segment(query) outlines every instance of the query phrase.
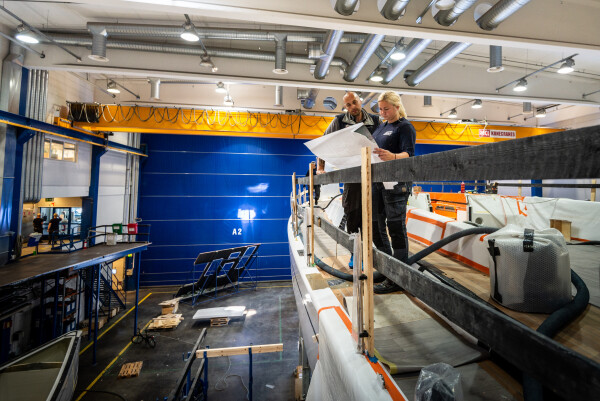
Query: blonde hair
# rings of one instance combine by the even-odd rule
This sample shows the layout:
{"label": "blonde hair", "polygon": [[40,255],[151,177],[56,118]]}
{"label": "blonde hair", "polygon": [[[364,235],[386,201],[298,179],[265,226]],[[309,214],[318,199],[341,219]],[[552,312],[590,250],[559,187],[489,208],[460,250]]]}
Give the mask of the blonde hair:
{"label": "blonde hair", "polygon": [[381,94],[378,99],[378,102],[385,101],[398,108],[399,113],[401,118],[406,118],[407,114],[401,100],[400,96],[395,92],[391,91],[388,91]]}

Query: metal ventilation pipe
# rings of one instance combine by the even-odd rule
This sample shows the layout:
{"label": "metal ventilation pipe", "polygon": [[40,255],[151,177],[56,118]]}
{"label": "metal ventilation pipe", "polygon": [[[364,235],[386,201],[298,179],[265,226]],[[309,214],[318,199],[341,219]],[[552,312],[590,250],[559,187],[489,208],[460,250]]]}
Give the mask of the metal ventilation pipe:
{"label": "metal ventilation pipe", "polygon": [[[107,43],[107,47],[113,49],[140,51],[200,56],[205,55],[203,48],[166,44],[151,44],[143,42],[123,41],[112,41]],[[269,52],[235,49],[207,48],[208,57],[217,57],[275,62],[275,54]],[[91,40],[87,37],[76,36],[72,35],[52,35],[52,39],[58,43],[67,45],[87,47],[91,45]],[[308,59],[306,55],[294,54],[286,54],[286,62],[298,64],[314,65],[313,60]],[[348,68],[348,62],[342,58],[334,57],[330,65],[337,67],[344,71]]]}
{"label": "metal ventilation pipe", "polygon": [[353,14],[358,3],[358,0],[337,0],[335,5],[334,6],[334,10],[340,14],[346,16],[352,15]]}
{"label": "metal ventilation pipe", "polygon": [[404,80],[410,86],[416,86],[434,72],[471,45],[471,43],[451,42],[447,45]]}
{"label": "metal ventilation pipe", "polygon": [[480,28],[490,31],[496,28],[501,23],[531,0],[500,0],[485,13],[476,21]]}
{"label": "metal ventilation pipe", "polygon": [[490,67],[486,70],[489,72],[500,72],[504,70],[502,63],[502,47],[498,46],[490,45]]}
{"label": "metal ventilation pipe", "polygon": [[376,92],[371,92],[362,100],[363,105],[369,105],[369,104],[372,100],[378,93]]}
{"label": "metal ventilation pipe", "polygon": [[277,34],[275,37],[276,46],[275,57],[275,67],[273,70],[274,73],[279,74],[286,74],[289,72],[286,68],[286,50],[287,38],[285,35]]}
{"label": "metal ventilation pipe", "polygon": [[103,26],[97,25],[88,24],[88,29],[92,34],[92,53],[88,57],[93,60],[103,62],[107,62],[110,60],[106,57],[107,37],[107,31]]}
{"label": "metal ventilation pipe", "polygon": [[396,64],[395,64],[389,69],[382,82],[382,84],[388,84],[416,58],[422,51],[426,49],[428,45],[433,41],[429,39],[413,39],[407,47],[405,52],[406,56],[405,58]]}
{"label": "metal ventilation pipe", "polygon": [[316,101],[319,91],[319,89],[313,89],[315,88],[311,89],[310,90],[307,98],[303,100],[303,107],[307,109],[312,109]]}
{"label": "metal ventilation pipe", "polygon": [[370,58],[381,43],[384,38],[384,35],[372,34],[368,36],[356,55],[345,74],[344,75],[344,80],[351,82],[355,80]]}
{"label": "metal ventilation pipe", "polygon": [[410,0],[387,0],[383,6],[380,12],[383,17],[389,20],[395,21],[403,15],[408,4]]}
{"label": "metal ventilation pipe", "polygon": [[283,86],[279,85],[276,85],[275,88],[275,102],[274,106],[278,107],[282,107],[284,106],[283,101]]}
{"label": "metal ventilation pipe", "polygon": [[439,24],[445,26],[450,26],[454,24],[462,14],[468,10],[477,0],[459,0],[455,3],[454,7],[448,10],[441,10],[433,17]]}
{"label": "metal ventilation pipe", "polygon": [[323,51],[323,55],[317,63],[314,73],[314,78],[321,80],[324,79],[327,74],[330,64],[337,50],[337,48],[344,34],[344,30],[330,30],[325,41]]}
{"label": "metal ventilation pipe", "polygon": [[149,78],[149,82],[151,86],[151,93],[150,98],[154,100],[159,100],[160,98],[160,88],[161,82],[160,78]]}

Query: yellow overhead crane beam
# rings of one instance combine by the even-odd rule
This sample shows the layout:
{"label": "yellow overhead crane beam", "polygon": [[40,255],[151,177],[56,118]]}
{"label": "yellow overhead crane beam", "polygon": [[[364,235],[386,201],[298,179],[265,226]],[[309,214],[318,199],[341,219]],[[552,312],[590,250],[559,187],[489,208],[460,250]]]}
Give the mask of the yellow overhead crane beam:
{"label": "yellow overhead crane beam", "polygon": [[[312,139],[320,137],[333,119],[332,117],[299,115],[295,114],[260,113],[220,110],[203,110],[175,108],[136,106],[104,105],[98,123],[76,122],[72,126],[90,131],[131,132],[164,134],[257,137],[293,139]],[[542,128],[499,126],[476,124],[457,124],[433,122],[412,121],[417,133],[417,143],[431,144],[474,145],[540,135],[561,130]]]}

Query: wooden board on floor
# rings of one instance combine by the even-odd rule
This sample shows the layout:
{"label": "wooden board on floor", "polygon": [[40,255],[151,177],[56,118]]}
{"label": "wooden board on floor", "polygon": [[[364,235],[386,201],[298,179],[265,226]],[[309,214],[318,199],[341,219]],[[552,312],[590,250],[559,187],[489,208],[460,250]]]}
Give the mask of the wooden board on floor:
{"label": "wooden board on floor", "polygon": [[137,361],[139,362],[128,363],[124,364],[121,369],[118,375],[119,378],[123,378],[134,377],[139,376],[143,363],[143,361]]}
{"label": "wooden board on floor", "polygon": [[154,318],[148,327],[148,330],[167,329],[173,329],[177,327],[183,319],[182,314],[168,314],[166,315],[162,315],[156,318]]}

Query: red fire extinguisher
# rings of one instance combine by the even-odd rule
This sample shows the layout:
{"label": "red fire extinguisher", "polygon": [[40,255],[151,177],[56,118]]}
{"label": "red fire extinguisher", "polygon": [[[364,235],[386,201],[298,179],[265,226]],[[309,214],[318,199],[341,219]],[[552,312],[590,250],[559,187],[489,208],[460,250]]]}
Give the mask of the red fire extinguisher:
{"label": "red fire extinguisher", "polygon": [[461,193],[465,193],[465,185],[464,181],[462,182],[461,183]]}

